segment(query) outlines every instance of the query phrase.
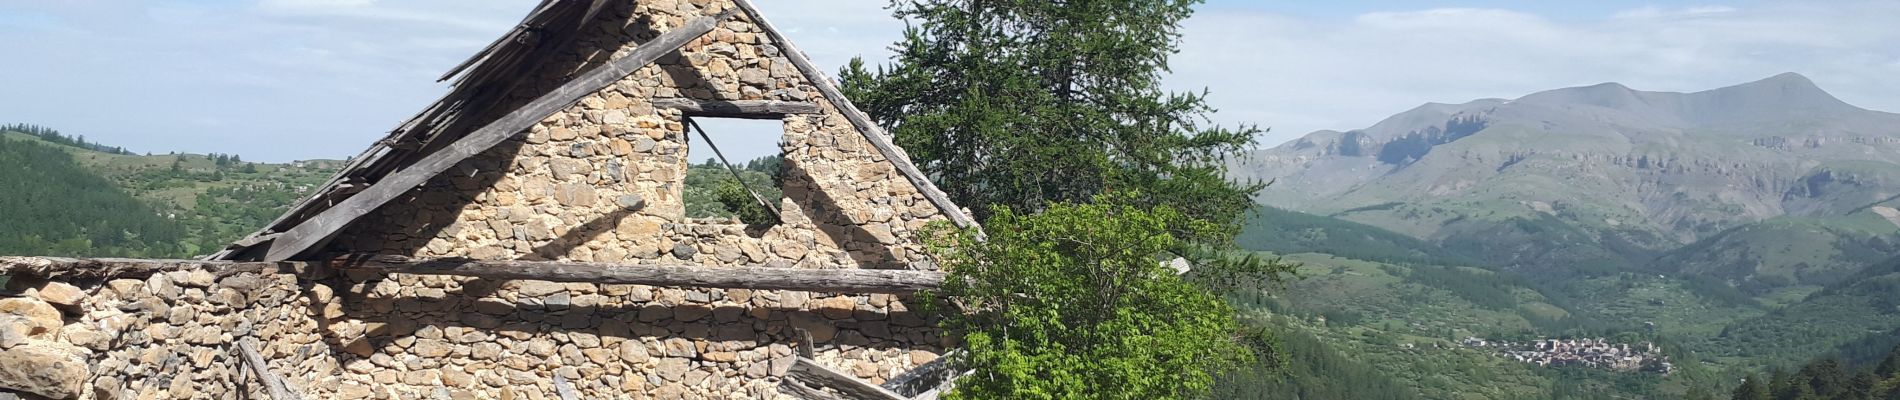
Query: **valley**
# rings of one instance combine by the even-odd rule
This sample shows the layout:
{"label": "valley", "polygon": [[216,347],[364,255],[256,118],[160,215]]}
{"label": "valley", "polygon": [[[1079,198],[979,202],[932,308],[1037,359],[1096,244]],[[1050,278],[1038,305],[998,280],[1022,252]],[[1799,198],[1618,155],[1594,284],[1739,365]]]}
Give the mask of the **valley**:
{"label": "valley", "polygon": [[[1235,241],[1247,251],[1300,264],[1299,278],[1230,298],[1263,342],[1278,347],[1281,369],[1237,372],[1215,390],[1223,398],[1282,398],[1286,392],[1313,399],[1716,398],[1741,378],[1829,356],[1866,366],[1900,341],[1900,177],[1900,116],[1839,104],[1800,76],[1783,75],[1735,87],[1690,94],[1643,92],[1610,84],[1537,93],[1520,99],[1425,105],[1361,130],[1318,133],[1229,163],[1235,178],[1271,180]],[[0,187],[13,194],[0,200],[0,253],[180,258],[206,254],[264,224],[330,177],[344,160],[253,163],[222,154],[138,154],[35,127],[14,127],[0,141]],[[689,167],[683,190],[689,218],[746,218],[761,211],[723,166],[710,161]],[[777,159],[770,157],[739,164],[744,182],[775,199]]]}
{"label": "valley", "polygon": [[[1863,109],[1841,102],[1798,74],[1782,74],[1756,82],[1695,93],[1644,92],[1613,83],[1540,92],[1515,99],[1484,99],[1461,104],[1427,104],[1358,131],[1323,131],[1229,162],[1234,177],[1275,182],[1256,197],[1262,205],[1238,240],[1244,247],[1302,263],[1304,276],[1263,298],[1243,300],[1270,315],[1282,316],[1334,348],[1404,383],[1418,385],[1424,398],[1682,398],[1727,393],[1736,378],[1821,357],[1869,360],[1889,350],[1900,323],[1894,268],[1900,245],[1900,115]],[[1675,369],[1648,377],[1587,368],[1507,366],[1492,358],[1458,358],[1464,338],[1522,343],[1553,339],[1658,344]],[[1459,382],[1488,388],[1483,393],[1426,390],[1443,378],[1424,371],[1524,371],[1521,378]],[[1467,360],[1463,368],[1441,365],[1444,357]]]}

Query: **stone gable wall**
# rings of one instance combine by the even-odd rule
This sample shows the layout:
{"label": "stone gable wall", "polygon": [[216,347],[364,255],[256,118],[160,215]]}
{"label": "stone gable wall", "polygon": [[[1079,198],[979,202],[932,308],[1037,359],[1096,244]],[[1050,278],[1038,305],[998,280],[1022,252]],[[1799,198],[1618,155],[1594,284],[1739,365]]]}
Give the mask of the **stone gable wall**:
{"label": "stone gable wall", "polygon": [[[911,233],[942,217],[794,67],[758,27],[738,16],[680,51],[543,121],[524,136],[462,164],[342,234],[331,250],[429,257],[676,263],[793,268],[903,268],[925,260]],[[767,398],[792,359],[793,327],[814,331],[819,361],[878,383],[934,356],[942,344],[931,324],[895,295],[849,296],[818,293],[480,281],[444,277],[362,276],[337,283],[347,307],[333,325],[379,324],[387,330],[363,329],[371,350],[337,355],[344,368],[337,381],[421,391],[445,384],[481,396],[501,396],[501,388],[549,384],[552,374],[563,374],[588,398]],[[781,224],[760,230],[733,221],[691,220],[683,215],[682,182],[690,159],[687,133],[678,110],[653,109],[650,99],[672,97],[706,100],[773,100],[818,102],[825,113],[784,117],[781,144],[785,161]],[[564,82],[568,76],[627,53],[659,32],[732,7],[725,1],[652,0],[618,4],[568,50],[547,64],[514,98],[522,103]],[[465,364],[420,365],[402,360],[470,350]],[[332,339],[346,347],[360,338],[342,334]]]}
{"label": "stone gable wall", "polygon": [[[90,367],[83,390],[88,398],[206,398],[263,397],[227,349],[235,338],[255,335],[278,373],[315,398],[433,398],[554,399],[553,375],[564,376],[584,399],[784,399],[774,390],[793,359],[794,328],[812,332],[819,362],[876,383],[935,358],[944,343],[929,319],[913,310],[916,301],[900,296],[580,284],[375,274],[296,278],[278,274],[198,284],[202,277],[181,275],[77,285],[86,298],[64,316],[65,326],[99,326],[109,340],[65,333],[39,341],[82,356]],[[925,260],[912,233],[943,216],[886,162],[790,63],[759,28],[740,15],[679,52],[544,120],[525,135],[459,165],[345,230],[327,250],[430,257],[671,263],[792,268],[905,268]],[[785,117],[783,223],[756,229],[735,222],[686,219],[680,185],[689,161],[681,114],[653,108],[649,99],[671,97],[712,100],[815,101],[825,113]],[[661,32],[732,7],[723,0],[640,0],[614,4],[569,47],[548,60],[509,97],[517,105],[558,86],[566,77],[621,55]]]}

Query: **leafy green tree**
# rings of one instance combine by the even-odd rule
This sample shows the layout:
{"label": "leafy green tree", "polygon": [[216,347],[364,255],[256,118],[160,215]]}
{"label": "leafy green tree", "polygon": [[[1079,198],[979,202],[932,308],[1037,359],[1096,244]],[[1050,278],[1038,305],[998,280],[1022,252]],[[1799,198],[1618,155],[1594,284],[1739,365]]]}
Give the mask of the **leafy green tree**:
{"label": "leafy green tree", "polygon": [[[1168,205],[1197,220],[1235,222],[1252,204],[1250,197],[1261,185],[1232,183],[1224,178],[1223,158],[1251,149],[1259,129],[1247,125],[1233,129],[1210,126],[1205,115],[1212,111],[1201,93],[1173,93],[1161,90],[1161,78],[1180,39],[1179,27],[1200,0],[1091,0],[1054,2],[1018,1],[909,0],[892,2],[893,14],[912,23],[896,46],[897,60],[872,72],[858,59],[841,71],[847,94],[892,133],[924,171],[959,204],[971,207],[984,220],[1003,208],[1032,213],[1056,202],[1091,202],[1099,194],[1117,191],[1142,194],[1138,197],[1119,197],[1145,206]],[[1204,232],[1215,239],[1233,232]],[[1172,226],[1178,236],[1192,231]]]}
{"label": "leafy green tree", "polygon": [[1736,390],[1732,393],[1731,400],[1771,400],[1769,388],[1763,384],[1761,379],[1755,375],[1749,375]]}
{"label": "leafy green tree", "polygon": [[759,202],[737,179],[728,178],[720,181],[718,185],[713,188],[712,193],[714,199],[728,210],[732,211],[742,222],[752,226],[769,226],[778,223],[778,216]]}
{"label": "leafy green tree", "polygon": [[1051,204],[1042,213],[1023,215],[998,206],[987,224],[990,237],[978,242],[970,232],[932,236],[932,250],[951,274],[942,292],[960,312],[947,312],[945,325],[965,340],[963,366],[979,371],[960,380],[952,399],[1186,399],[1206,394],[1216,377],[1256,357],[1236,339],[1239,328],[1231,306],[1218,296],[1180,277],[1157,256],[1180,245],[1180,239],[1164,228],[1177,225],[1203,231],[1217,228],[1169,207],[1144,208],[1118,204],[1113,200],[1090,204]]}

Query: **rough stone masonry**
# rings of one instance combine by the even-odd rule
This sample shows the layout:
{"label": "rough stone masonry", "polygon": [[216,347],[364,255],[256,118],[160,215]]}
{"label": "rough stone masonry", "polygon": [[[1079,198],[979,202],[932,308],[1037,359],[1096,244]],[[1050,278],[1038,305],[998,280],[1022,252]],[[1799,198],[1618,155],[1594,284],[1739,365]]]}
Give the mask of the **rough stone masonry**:
{"label": "rough stone masonry", "polygon": [[[181,271],[143,277],[67,282],[19,279],[10,285],[22,296],[0,299],[0,388],[53,398],[264,398],[263,384],[242,368],[233,343],[254,336],[271,369],[309,398],[448,399],[554,399],[553,376],[560,375],[587,399],[779,399],[778,380],[792,364],[795,328],[812,332],[818,362],[875,383],[936,358],[945,340],[904,296],[498,281],[436,276],[331,274],[320,271],[221,274]],[[913,233],[944,216],[877,152],[757,24],[742,16],[644,69],[544,120],[526,133],[460,165],[355,223],[329,244],[329,251],[430,257],[621,262],[672,260],[706,265],[796,268],[911,268],[927,264]],[[798,101],[818,103],[824,112],[783,118],[784,193],[781,224],[752,228],[734,221],[686,219],[681,198],[688,139],[680,111],[652,107],[653,98]],[[659,32],[733,7],[729,0],[613,0],[577,38],[521,79],[507,102],[523,103],[581,71],[626,53]]]}

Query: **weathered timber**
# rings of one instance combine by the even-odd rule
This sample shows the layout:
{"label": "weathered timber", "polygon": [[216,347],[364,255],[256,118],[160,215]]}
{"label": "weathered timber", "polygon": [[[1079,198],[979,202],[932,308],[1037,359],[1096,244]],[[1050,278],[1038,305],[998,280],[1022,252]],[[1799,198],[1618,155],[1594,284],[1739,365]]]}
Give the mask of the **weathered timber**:
{"label": "weathered timber", "polygon": [[[905,400],[909,398],[827,368],[806,357],[798,357],[786,375],[788,383],[794,383],[812,388],[829,388],[838,392],[837,398],[859,400]],[[792,391],[797,391],[797,388],[788,388]],[[781,384],[783,391],[785,385]]]}
{"label": "weathered timber", "polygon": [[282,270],[295,271],[321,265],[321,263],[299,262],[250,262],[106,258],[22,257],[0,256],[0,275],[27,276],[45,279],[74,281],[130,278],[137,279],[161,273],[176,271],[205,270],[219,272],[244,269],[259,270]]}
{"label": "weathered timber", "polygon": [[919,396],[948,387],[960,373],[952,369],[954,359],[961,356],[961,351],[953,351],[927,363],[918,366],[901,374],[891,378],[879,386],[900,395],[915,399]]}
{"label": "weathered timber", "polygon": [[960,228],[980,228],[974,219],[966,214],[939,189],[916,167],[905,153],[891,142],[887,133],[846,98],[826,74],[779,32],[757,9],[749,0],[735,0],[735,5],[768,35],[774,44],[781,47],[786,58],[811,81],[814,86],[854,125],[865,139],[875,148],[941,212]]}
{"label": "weathered timber", "polygon": [[140,278],[163,272],[187,270],[208,270],[224,275],[237,272],[312,272],[327,269],[354,269],[407,274],[464,276],[503,280],[513,279],[606,284],[640,284],[657,286],[787,290],[842,293],[878,293],[901,294],[938,288],[946,275],[941,271],[903,270],[774,268],[753,266],[715,266],[680,264],[621,264],[545,261],[442,259],[416,259],[398,256],[352,255],[321,261],[252,262],[189,260],[93,259],[47,257],[0,257],[0,275],[27,276],[61,280]]}
{"label": "weathered timber", "polygon": [[817,114],[823,111],[816,103],[760,100],[713,101],[676,98],[654,99],[653,104],[654,108],[677,109],[687,116],[723,118],[764,119],[782,119],[785,115],[798,114]]}
{"label": "weathered timber", "polygon": [[699,18],[641,45],[629,54],[591,70],[527,104],[472,132],[444,148],[377,182],[364,191],[348,198],[288,230],[273,242],[264,258],[268,261],[281,261],[296,258],[358,219],[465,159],[486,151],[554,113],[573,105],[584,97],[608,86],[711,31],[720,22],[732,15],[732,9],[716,16]]}
{"label": "weathered timber", "polygon": [[810,358],[815,357],[815,348],[812,336],[808,330],[802,329],[795,329],[795,335],[799,346],[795,349],[800,357]]}
{"label": "weathered timber", "polygon": [[338,268],[374,270],[389,273],[466,276],[493,279],[522,279],[561,282],[587,282],[603,284],[636,284],[677,287],[737,288],[764,290],[787,290],[848,293],[908,293],[938,288],[946,274],[938,271],[865,269],[814,269],[747,267],[724,267],[536,261],[496,261],[453,259],[413,259],[397,256],[370,256],[334,260],[331,265]]}
{"label": "weathered timber", "polygon": [[237,342],[237,346],[242,357],[245,362],[264,385],[271,400],[299,400],[302,398],[289,388],[282,378],[268,369],[268,365],[256,350],[253,344],[255,339],[248,337],[244,337]]}
{"label": "weathered timber", "polygon": [[795,378],[790,377],[786,377],[781,380],[779,391],[786,394],[795,399],[810,400],[843,400],[837,396],[819,389],[813,388],[807,385]]}

